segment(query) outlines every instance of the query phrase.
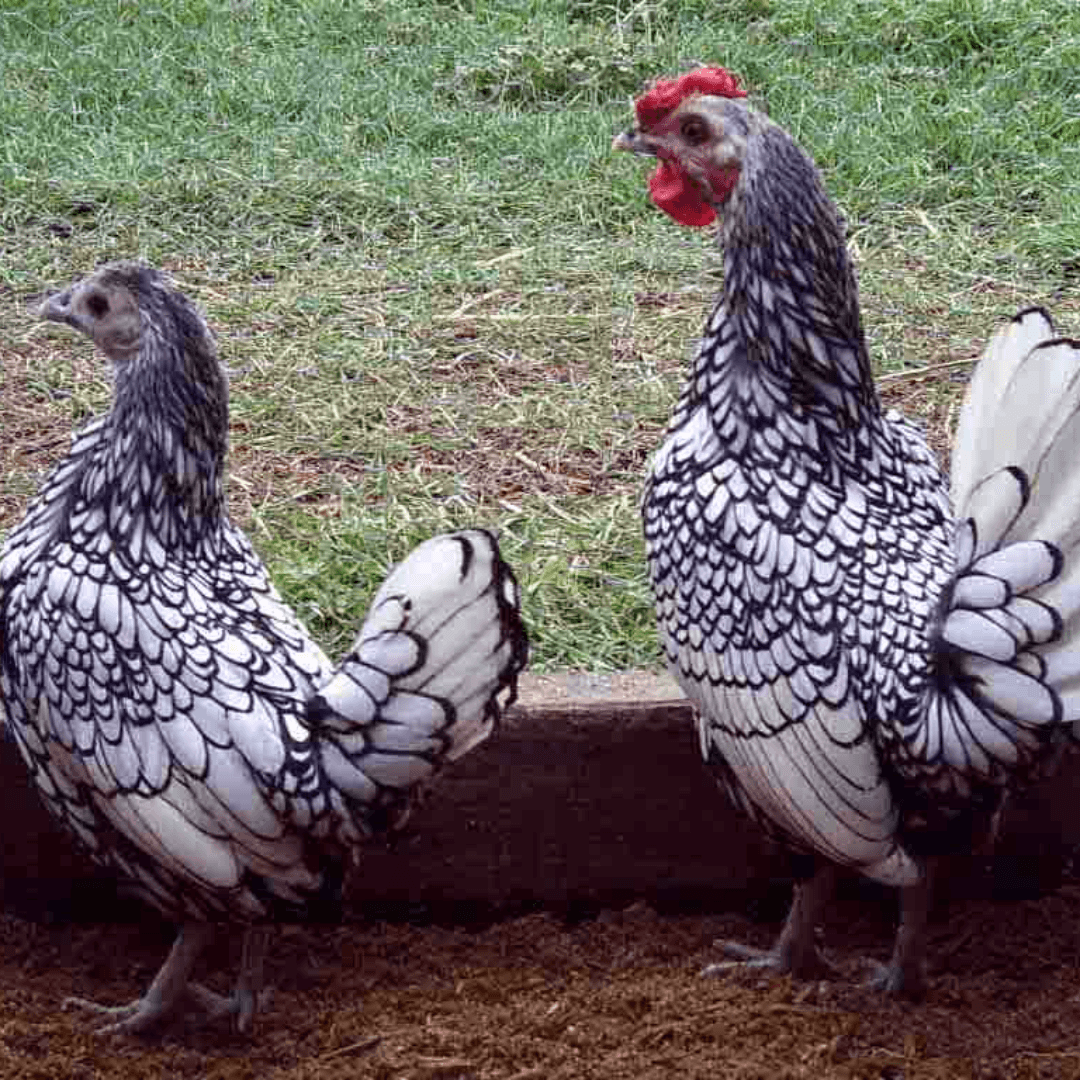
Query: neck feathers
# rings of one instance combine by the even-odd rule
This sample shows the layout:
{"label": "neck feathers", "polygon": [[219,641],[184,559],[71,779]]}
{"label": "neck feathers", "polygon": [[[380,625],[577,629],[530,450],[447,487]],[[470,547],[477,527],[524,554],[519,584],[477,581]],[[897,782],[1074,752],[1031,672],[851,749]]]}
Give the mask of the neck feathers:
{"label": "neck feathers", "polygon": [[105,443],[94,483],[111,529],[120,541],[127,536],[138,550],[138,537],[145,532],[157,539],[166,551],[199,548],[215,536],[224,512],[223,476],[227,441],[227,384],[213,348],[202,326],[179,319],[162,333],[157,326],[147,327],[139,357],[117,371],[114,407],[105,428]]}
{"label": "neck feathers", "polygon": [[815,166],[779,127],[755,115],[740,179],[724,211],[722,240],[725,256],[724,290],[699,354],[696,375],[704,383],[723,383],[753,427],[795,423],[814,429],[823,443],[842,446],[857,430],[876,423],[882,412],[874,385],[859,312],[857,287],[839,216],[824,191]]}
{"label": "neck feathers", "polygon": [[66,545],[94,560],[119,559],[137,574],[147,567],[161,569],[170,561],[214,554],[224,517],[223,474],[227,440],[227,386],[208,332],[193,308],[171,314],[175,324],[147,319],[140,354],[117,367],[113,409],[76,432],[69,453],[52,471],[21,523],[6,537],[0,561],[0,583],[12,580],[56,544]]}

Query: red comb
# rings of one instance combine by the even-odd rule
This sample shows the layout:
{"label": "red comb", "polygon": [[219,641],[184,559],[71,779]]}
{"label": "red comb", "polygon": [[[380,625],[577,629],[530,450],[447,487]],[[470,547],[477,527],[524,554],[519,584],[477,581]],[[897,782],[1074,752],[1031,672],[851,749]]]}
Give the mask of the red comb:
{"label": "red comb", "polygon": [[701,94],[734,98],[747,97],[746,91],[740,88],[736,77],[724,69],[717,67],[704,67],[687,73],[673,80],[663,79],[659,80],[635,102],[636,115],[640,126],[647,130],[662,119],[685,98],[694,94]]}

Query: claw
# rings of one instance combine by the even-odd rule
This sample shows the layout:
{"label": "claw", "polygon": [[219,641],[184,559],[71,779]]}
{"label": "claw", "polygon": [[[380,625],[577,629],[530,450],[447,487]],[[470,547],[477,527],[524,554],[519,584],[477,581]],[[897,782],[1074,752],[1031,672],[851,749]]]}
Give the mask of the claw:
{"label": "claw", "polygon": [[755,971],[780,975],[789,974],[796,978],[806,980],[835,979],[839,973],[837,968],[829,962],[815,945],[797,950],[792,948],[783,949],[784,938],[772,949],[759,949],[739,942],[726,940],[717,942],[721,951],[732,959],[707,965],[699,974],[704,977],[720,977],[738,971]]}
{"label": "claw", "polygon": [[736,959],[709,965],[701,974],[718,975],[741,969],[786,974],[801,979],[834,978],[837,970],[821,955],[815,940],[815,927],[833,891],[835,872],[831,866],[822,866],[810,880],[796,885],[792,906],[776,945],[770,950],[755,949],[738,942],[724,941],[718,943],[724,953]]}
{"label": "claw", "polygon": [[96,1035],[141,1035],[170,1015],[173,1011],[172,1003],[151,1000],[149,995],[122,1006],[107,1006],[89,999],[73,996],[63,999],[62,1009],[77,1009],[109,1018],[110,1022],[94,1029]]}
{"label": "claw", "polygon": [[926,979],[921,969],[908,970],[902,965],[892,962],[885,964],[870,958],[864,958],[864,963],[870,967],[871,973],[862,983],[864,988],[893,998],[918,1002],[926,996]]}

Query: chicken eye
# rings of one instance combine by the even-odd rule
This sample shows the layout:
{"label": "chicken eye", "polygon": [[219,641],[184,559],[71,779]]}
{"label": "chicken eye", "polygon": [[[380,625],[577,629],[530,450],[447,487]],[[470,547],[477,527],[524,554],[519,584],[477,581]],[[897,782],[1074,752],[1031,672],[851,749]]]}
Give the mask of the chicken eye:
{"label": "chicken eye", "polygon": [[681,126],[681,134],[686,141],[693,145],[698,145],[706,141],[708,137],[708,129],[704,122],[698,118],[694,117],[683,119]]}
{"label": "chicken eye", "polygon": [[94,318],[101,318],[109,311],[109,302],[105,295],[99,292],[93,292],[86,299],[86,305],[89,312]]}

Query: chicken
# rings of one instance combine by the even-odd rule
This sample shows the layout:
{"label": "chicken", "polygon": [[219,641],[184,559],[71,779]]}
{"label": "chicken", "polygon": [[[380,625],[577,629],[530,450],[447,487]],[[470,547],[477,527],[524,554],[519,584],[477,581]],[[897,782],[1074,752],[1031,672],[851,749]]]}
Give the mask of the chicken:
{"label": "chicken", "polygon": [[[227,432],[227,385],[210,332],[195,307],[156,270],[127,263],[104,268],[44,303],[41,315],[86,333],[113,363],[114,393],[111,411],[84,426],[0,551],[0,682],[4,718],[49,810],[94,859],[119,873],[146,902],[183,925],[175,945],[146,995],[112,1010],[74,999],[109,1016],[108,1030],[140,1032],[180,1012],[190,1000],[248,1027],[257,1006],[268,924],[334,910],[347,861],[366,840],[402,825],[419,784],[487,738],[513,697],[528,654],[516,582],[491,533],[465,530],[426,541],[395,568],[379,590],[353,648],[335,668],[271,585],[266,568],[226,511],[223,493]],[[218,923],[247,928],[242,968],[234,998],[222,1000],[188,979]]]}
{"label": "chicken", "polygon": [[891,994],[918,997],[925,991],[925,927],[931,875],[939,859],[981,842],[1009,788],[1050,767],[1080,718],[1080,552],[1080,473],[1080,344],[1058,338],[1045,311],[1024,310],[994,337],[974,373],[959,420],[950,487],[919,432],[896,413],[884,411],[875,390],[844,228],[812,162],[784,130],[750,107],[730,73],[709,67],[655,85],[636,102],[636,123],[614,146],[660,159],[650,185],[655,203],[681,223],[705,226],[719,214],[725,277],[666,436],[650,467],[643,504],[644,532],[661,642],[668,664],[696,708],[701,750],[708,767],[736,804],[794,849],[805,868],[777,946],[765,954],[731,943],[727,953],[759,968],[813,977],[829,968],[813,937],[838,866],[901,889],[901,921],[892,957],[871,981]]}

